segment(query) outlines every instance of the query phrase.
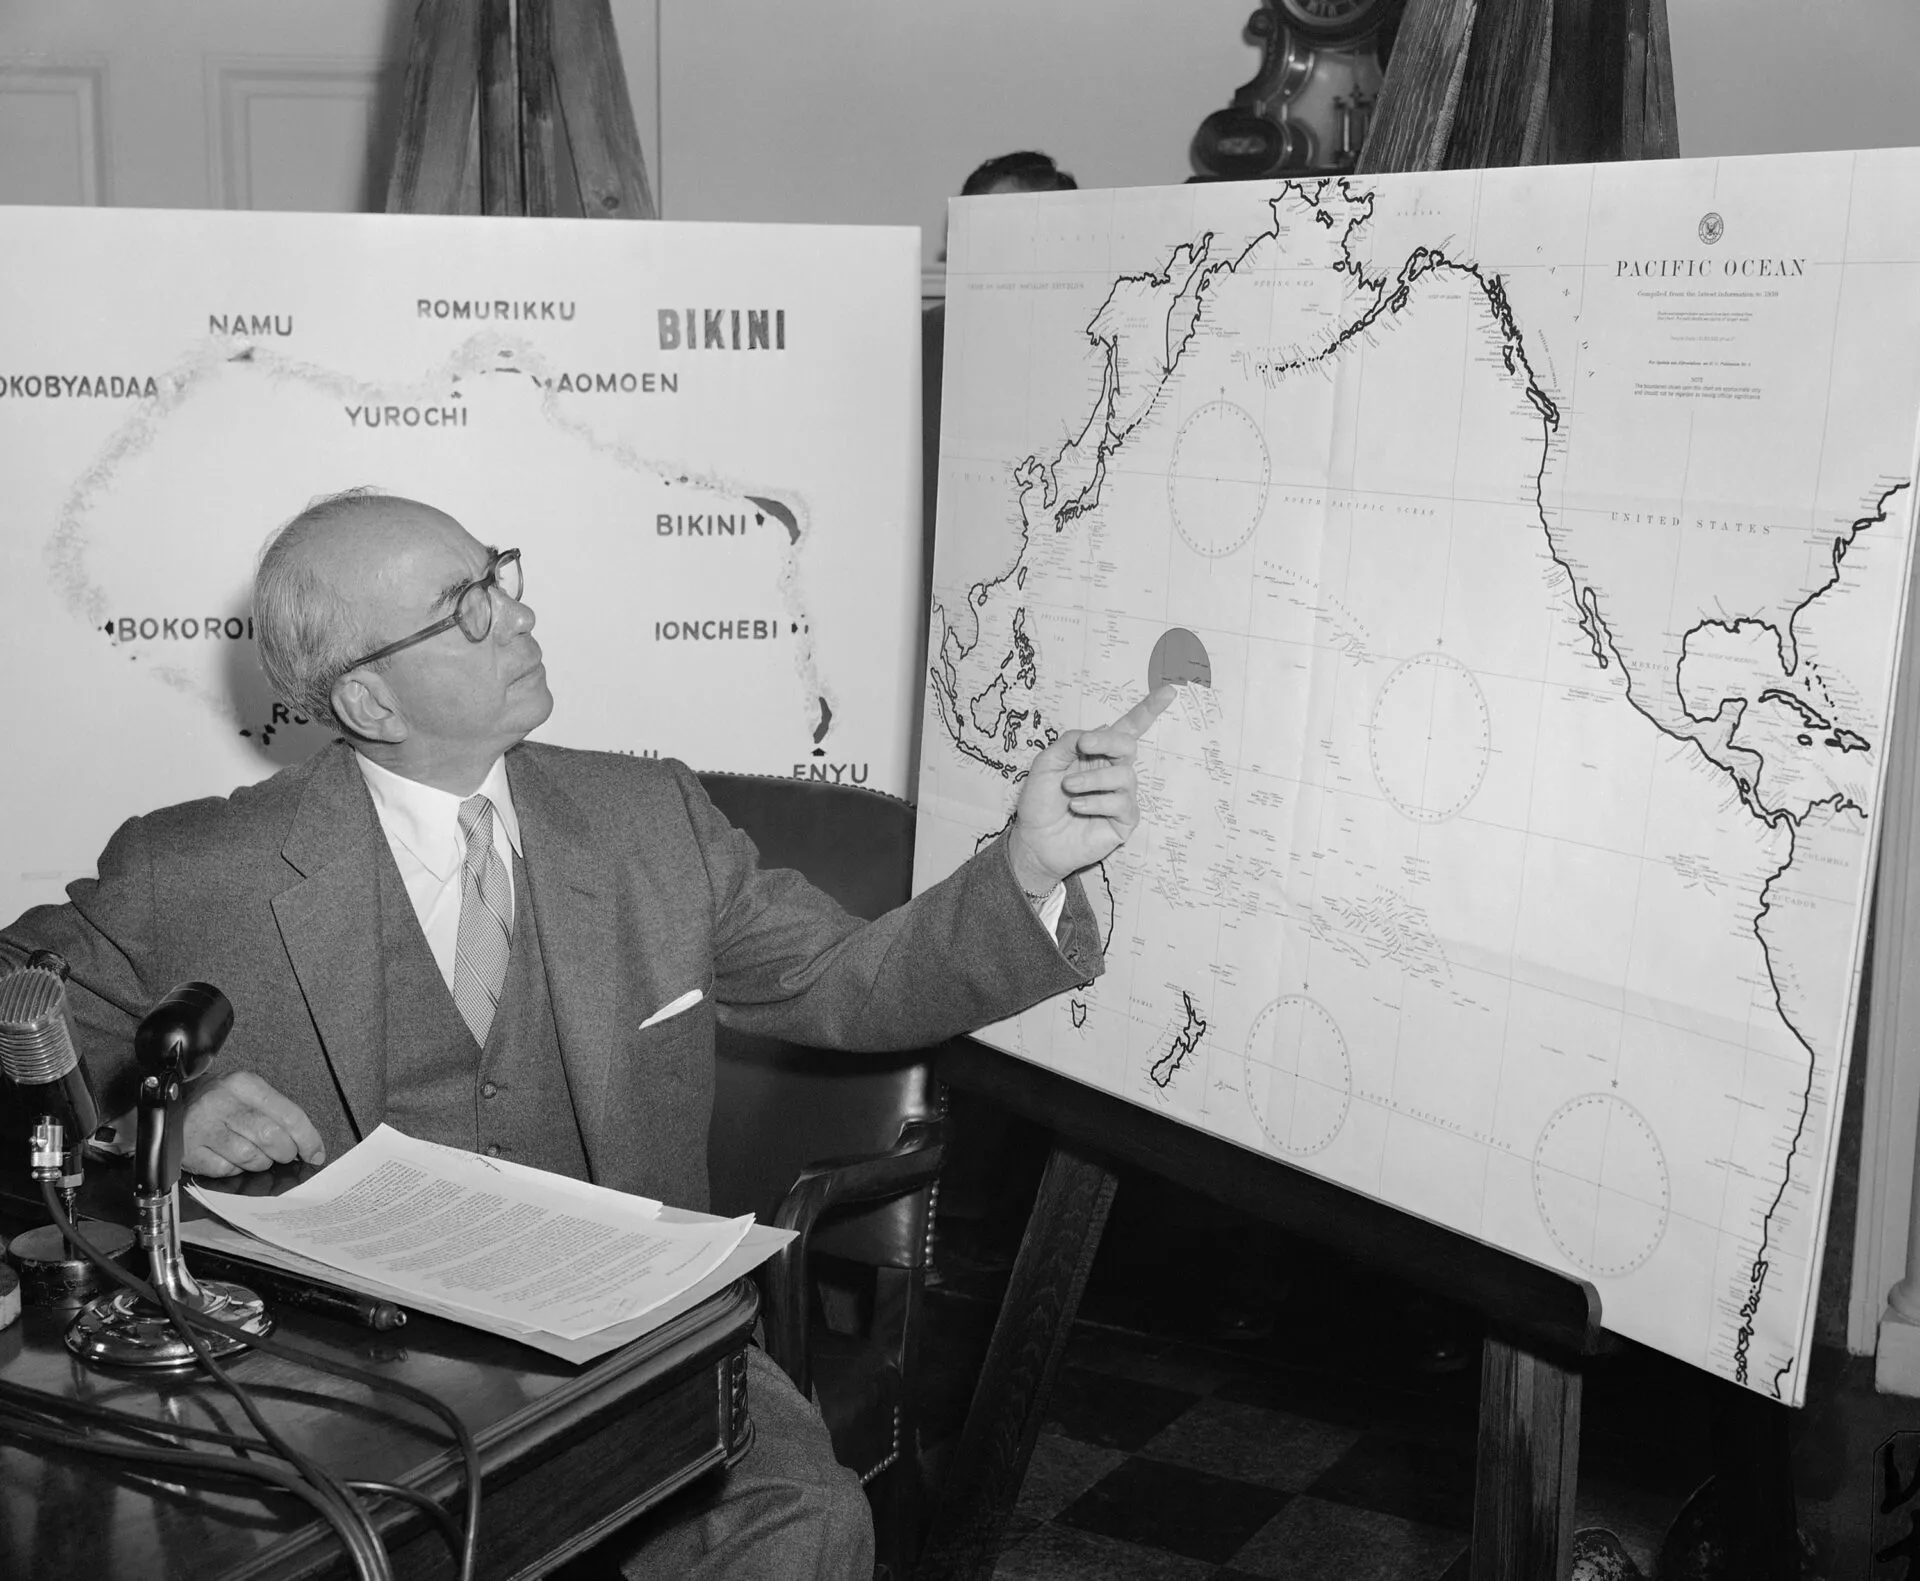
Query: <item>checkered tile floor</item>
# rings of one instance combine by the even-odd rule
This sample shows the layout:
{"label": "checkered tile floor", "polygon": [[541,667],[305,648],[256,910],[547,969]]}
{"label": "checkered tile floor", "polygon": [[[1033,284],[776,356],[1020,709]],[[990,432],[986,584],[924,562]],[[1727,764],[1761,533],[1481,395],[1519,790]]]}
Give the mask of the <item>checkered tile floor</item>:
{"label": "checkered tile floor", "polygon": [[[1477,1333],[1459,1335],[1457,1370],[1422,1370],[1431,1355],[1404,1289],[1358,1285],[1335,1266],[1293,1267],[1252,1336],[1220,1338],[1221,1294],[1197,1269],[1124,1267],[1104,1251],[1066,1355],[995,1574],[1005,1581],[1229,1581],[1244,1576],[1296,1581],[1464,1581],[1471,1518],[1478,1379]],[[1707,1470],[1704,1419],[1685,1368],[1650,1355],[1610,1363],[1606,1388],[1589,1390],[1577,1522],[1614,1531],[1644,1576],[1653,1576],[1662,1534]],[[967,1258],[965,1226],[949,1226],[949,1260],[932,1292],[921,1366],[934,1372],[922,1409],[927,1479],[936,1490],[943,1458],[962,1420],[1004,1286],[1004,1264]]]}
{"label": "checkered tile floor", "polygon": [[1263,1376],[1197,1350],[1084,1328],[1075,1334],[996,1575],[1003,1578],[1137,1577],[1165,1581],[1284,1576],[1293,1581],[1434,1581],[1446,1576],[1465,1553],[1471,1506],[1472,1414],[1395,1411],[1399,1426],[1385,1427],[1372,1399],[1321,1397],[1310,1415],[1289,1380]]}

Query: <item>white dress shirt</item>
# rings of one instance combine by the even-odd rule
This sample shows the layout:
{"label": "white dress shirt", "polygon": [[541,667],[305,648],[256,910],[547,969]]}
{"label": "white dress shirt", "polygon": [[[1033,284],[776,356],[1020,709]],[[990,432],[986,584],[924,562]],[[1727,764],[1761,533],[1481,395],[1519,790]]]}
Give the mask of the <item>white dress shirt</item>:
{"label": "white dress shirt", "polygon": [[[452,794],[396,774],[356,752],[356,758],[411,903],[439,971],[451,990],[455,970],[465,845],[458,818],[460,806],[471,797]],[[514,856],[521,851],[520,831],[501,757],[475,793],[485,795],[494,808],[493,839],[512,889]]]}
{"label": "white dress shirt", "polygon": [[1058,942],[1058,927],[1064,912],[1066,896],[1064,883],[1057,883],[1042,901],[1034,903],[1037,916],[1050,935]]}

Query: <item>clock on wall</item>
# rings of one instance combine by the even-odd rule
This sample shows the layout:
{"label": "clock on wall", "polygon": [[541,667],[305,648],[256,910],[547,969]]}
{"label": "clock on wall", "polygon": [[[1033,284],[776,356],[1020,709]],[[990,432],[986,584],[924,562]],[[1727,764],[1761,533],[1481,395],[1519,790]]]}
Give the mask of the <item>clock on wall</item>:
{"label": "clock on wall", "polygon": [[1214,179],[1248,179],[1351,169],[1365,140],[1403,0],[1265,0],[1246,22],[1245,35],[1263,51],[1256,77],[1235,90],[1230,106],[1206,117],[1193,139],[1190,156],[1197,175]]}
{"label": "clock on wall", "polygon": [[1274,12],[1285,25],[1312,40],[1323,44],[1336,45],[1356,42],[1379,30],[1388,11],[1398,12],[1400,0],[1265,0],[1266,9],[1256,15],[1256,21]]}

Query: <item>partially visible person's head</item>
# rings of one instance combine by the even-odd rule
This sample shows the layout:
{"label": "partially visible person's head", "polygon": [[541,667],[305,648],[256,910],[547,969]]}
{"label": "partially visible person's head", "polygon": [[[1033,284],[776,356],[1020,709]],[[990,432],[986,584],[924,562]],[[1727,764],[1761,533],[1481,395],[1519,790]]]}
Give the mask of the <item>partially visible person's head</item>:
{"label": "partially visible person's head", "polygon": [[290,706],[312,719],[331,720],[362,744],[401,756],[409,768],[432,770],[450,761],[487,763],[545,721],[552,708],[531,608],[496,588],[488,594],[492,628],[477,642],[455,626],[368,665],[362,657],[449,617],[462,590],[486,575],[494,555],[449,515],[419,502],[359,488],[315,501],[272,536],[262,553],[255,584],[255,626],[263,665],[275,690]]}
{"label": "partially visible person's head", "polygon": [[976,168],[967,178],[961,189],[961,196],[1077,190],[1077,183],[1070,174],[1058,168],[1050,156],[1034,151],[1019,151],[988,160]]}

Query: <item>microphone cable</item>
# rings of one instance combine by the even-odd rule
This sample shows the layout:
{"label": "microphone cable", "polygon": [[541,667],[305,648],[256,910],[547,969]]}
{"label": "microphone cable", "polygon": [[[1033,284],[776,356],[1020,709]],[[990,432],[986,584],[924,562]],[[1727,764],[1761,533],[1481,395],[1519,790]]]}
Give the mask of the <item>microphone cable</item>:
{"label": "microphone cable", "polygon": [[[168,1290],[140,1280],[145,1287],[136,1293],[162,1307],[176,1332],[189,1344],[203,1368],[238,1404],[268,1448],[295,1469],[315,1497],[308,1501],[321,1511],[341,1539],[362,1581],[392,1581],[392,1570],[386,1551],[364,1510],[329,1471],[293,1445],[267,1422],[245,1389],[236,1385],[208,1348],[203,1337],[187,1322],[183,1311]],[[56,1216],[55,1223],[84,1252],[92,1252],[71,1224]],[[41,1190],[50,1212],[60,1212],[51,1183],[44,1183]],[[131,1289],[136,1282],[129,1273],[121,1279]]]}
{"label": "microphone cable", "polygon": [[[104,1456],[157,1463],[218,1478],[270,1481],[299,1497],[304,1495],[298,1476],[269,1461],[238,1459],[233,1455],[205,1455],[182,1450],[172,1440],[183,1438],[221,1445],[248,1455],[263,1447],[258,1440],[222,1430],[159,1422],[128,1411],[0,1380],[0,1405],[11,1405],[24,1414],[24,1421],[0,1414],[0,1432],[10,1431],[27,1440]],[[447,1543],[451,1560],[458,1566],[461,1552],[461,1532],[447,1511],[429,1495],[405,1485],[349,1478],[343,1485],[357,1493],[391,1497],[415,1505],[434,1521]],[[121,1445],[69,1431],[69,1423],[76,1418],[147,1443],[140,1446]],[[167,1451],[158,1457],[140,1452],[144,1447]]]}
{"label": "microphone cable", "polygon": [[[328,1518],[365,1581],[389,1581],[390,1560],[366,1513],[339,1479],[289,1444],[261,1416],[244,1387],[231,1378],[209,1352],[196,1330],[224,1335],[264,1353],[412,1401],[449,1424],[464,1469],[465,1513],[456,1550],[456,1572],[461,1581],[471,1581],[476,1563],[483,1475],[473,1435],[457,1412],[429,1392],[278,1338],[257,1335],[207,1315],[181,1309],[171,1296],[105,1258],[68,1219],[50,1182],[41,1182],[42,1199],[57,1228],[99,1268],[140,1297],[163,1308],[209,1372],[236,1399],[271,1448],[299,1472],[312,1472],[311,1502]],[[447,1533],[453,1531],[452,1519],[430,1497],[397,1484],[367,1483],[366,1490],[432,1509]],[[236,1465],[223,1456],[190,1456],[194,1460]],[[142,1459],[163,1451],[148,1451]]]}

